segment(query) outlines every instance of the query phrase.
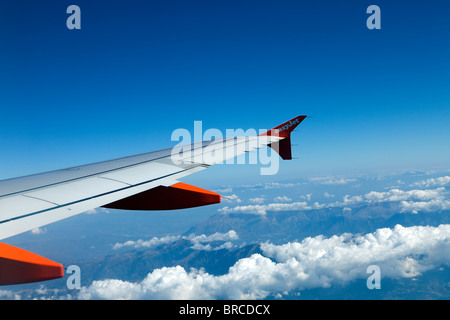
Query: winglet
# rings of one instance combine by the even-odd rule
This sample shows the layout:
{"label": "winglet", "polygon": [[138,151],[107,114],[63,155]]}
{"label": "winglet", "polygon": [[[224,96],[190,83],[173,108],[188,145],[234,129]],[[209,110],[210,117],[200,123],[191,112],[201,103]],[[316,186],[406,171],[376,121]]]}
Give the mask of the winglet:
{"label": "winglet", "polygon": [[293,130],[308,116],[302,114],[302,116],[298,116],[279,125],[268,131],[264,133],[260,134],[260,136],[276,136],[282,138],[282,140],[272,143],[268,145],[274,150],[285,160],[292,160],[291,144],[290,135]]}

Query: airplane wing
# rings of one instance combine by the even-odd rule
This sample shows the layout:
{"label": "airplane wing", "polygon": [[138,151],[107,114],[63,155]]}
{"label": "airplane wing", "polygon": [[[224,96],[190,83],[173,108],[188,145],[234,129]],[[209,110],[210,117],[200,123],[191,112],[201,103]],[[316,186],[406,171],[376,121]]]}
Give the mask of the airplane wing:
{"label": "airplane wing", "polygon": [[[175,148],[166,149],[108,161],[44,173],[0,181],[0,239],[4,239],[75,215],[99,207],[132,210],[167,210],[187,208],[219,203],[221,199],[219,194],[180,182],[183,177],[205,169],[215,164],[264,146],[269,146],[278,152],[283,159],[292,159],[290,137],[291,131],[307,117],[298,116],[260,135],[226,138],[199,142]],[[0,242],[0,285],[4,285],[33,282],[63,277],[63,268],[60,264],[19,248]],[[214,157],[210,156],[213,150]]]}

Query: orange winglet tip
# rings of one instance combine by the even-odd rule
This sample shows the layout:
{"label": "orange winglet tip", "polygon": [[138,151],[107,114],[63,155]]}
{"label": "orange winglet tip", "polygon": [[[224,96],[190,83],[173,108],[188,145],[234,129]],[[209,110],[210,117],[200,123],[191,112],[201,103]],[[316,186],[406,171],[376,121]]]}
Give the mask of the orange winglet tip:
{"label": "orange winglet tip", "polygon": [[181,182],[168,187],[164,186],[160,186],[126,198],[117,201],[103,206],[104,208],[131,210],[167,210],[182,209],[208,205],[222,202],[220,194],[184,183]]}
{"label": "orange winglet tip", "polygon": [[285,160],[292,160],[291,142],[290,135],[293,130],[308,116],[303,115],[302,116],[298,116],[281,124],[281,125],[277,126],[270,130],[260,135],[261,136],[277,136],[283,138],[283,139],[277,142],[272,143],[267,146],[271,147],[274,150]]}
{"label": "orange winglet tip", "polygon": [[28,283],[48,280],[60,278],[64,276],[63,265],[23,249],[15,247],[11,245],[0,243],[0,285],[8,285]]}

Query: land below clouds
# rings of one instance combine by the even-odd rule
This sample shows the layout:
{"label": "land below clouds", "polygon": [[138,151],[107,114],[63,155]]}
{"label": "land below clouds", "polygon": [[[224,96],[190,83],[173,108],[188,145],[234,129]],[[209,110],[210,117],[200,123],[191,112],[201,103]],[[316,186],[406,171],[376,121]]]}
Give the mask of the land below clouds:
{"label": "land below clouds", "polygon": [[[189,229],[184,235],[177,239],[148,247],[123,247],[115,253],[99,258],[71,262],[82,269],[82,286],[88,286],[95,280],[117,279],[130,282],[139,282],[156,269],[180,266],[188,271],[192,268],[217,276],[225,274],[238,261],[256,254],[263,254],[261,243],[283,244],[321,235],[327,237],[348,233],[355,235],[371,233],[381,228],[394,228],[397,224],[404,227],[415,226],[438,226],[442,224],[450,224],[449,212],[445,211],[436,212],[400,213],[398,202],[384,202],[368,204],[356,205],[345,210],[341,207],[316,209],[303,211],[269,212],[265,215],[230,213],[214,215]],[[299,293],[285,295],[285,299],[316,299],[325,298],[338,299],[343,298],[366,299],[396,299],[449,298],[448,274],[450,270],[446,265],[439,269],[426,272],[422,275],[413,279],[409,278],[387,279],[383,281],[383,291],[369,291],[365,286],[365,279],[327,288],[313,288]],[[189,239],[189,235],[211,235],[215,233],[227,233],[231,230],[237,234],[237,238],[232,240],[232,245],[226,248],[220,246],[224,244],[224,240],[209,241],[209,249],[197,249]],[[45,283],[46,288],[65,288],[65,278]]]}

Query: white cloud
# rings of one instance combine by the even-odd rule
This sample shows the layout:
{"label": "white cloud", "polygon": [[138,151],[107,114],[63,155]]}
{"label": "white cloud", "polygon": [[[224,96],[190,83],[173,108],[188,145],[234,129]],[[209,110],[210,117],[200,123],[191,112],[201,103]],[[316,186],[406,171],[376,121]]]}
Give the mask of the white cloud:
{"label": "white cloud", "polygon": [[[332,203],[322,203],[314,202],[311,206],[307,201],[286,203],[293,200],[286,196],[279,196],[274,199],[275,203],[265,204],[259,204],[241,205],[233,207],[225,206],[217,211],[224,213],[240,213],[264,215],[269,211],[284,211],[307,210],[337,207],[347,207],[367,203],[392,202],[398,202],[400,207],[400,212],[408,212],[417,213],[420,211],[437,211],[450,209],[450,199],[448,199],[448,193],[444,187],[440,187],[435,189],[419,189],[406,191],[398,189],[393,189],[384,192],[372,191],[363,195],[345,195],[342,202],[336,201]],[[310,202],[311,194],[300,196],[309,200]],[[327,192],[324,195],[331,197]],[[257,198],[262,202],[263,198]]]}
{"label": "white cloud", "polygon": [[331,280],[340,281],[348,281],[358,277],[365,278],[365,268],[359,268],[363,265],[377,264],[381,268],[383,276],[390,277],[414,277],[419,275],[423,272],[443,264],[450,264],[450,225],[441,225],[437,227],[428,227],[416,226],[407,228],[397,225],[394,229],[384,228],[362,236],[356,236],[349,234],[327,238],[320,236],[312,238],[307,238],[300,243],[296,242],[278,246],[270,244],[263,244],[262,249],[265,255],[273,258],[277,261],[283,263],[293,259],[303,262],[304,272],[311,275],[310,280],[316,277],[317,279],[326,277]]}
{"label": "white cloud", "polygon": [[339,185],[346,184],[350,182],[356,181],[356,179],[352,178],[332,177],[318,177],[314,178],[310,178],[309,181],[320,184],[331,185]]}
{"label": "white cloud", "polygon": [[450,200],[444,199],[438,198],[440,199],[433,199],[429,201],[403,201],[400,203],[401,207],[401,212],[406,212],[417,213],[420,211],[432,212],[444,210],[450,210]]}
{"label": "white cloud", "polygon": [[0,299],[5,300],[21,300],[21,296],[15,292],[8,290],[0,290]]}
{"label": "white cloud", "polygon": [[119,249],[123,247],[135,247],[133,248],[148,247],[146,248],[157,246],[162,244],[175,242],[181,238],[181,236],[176,236],[154,237],[152,239],[148,240],[144,240],[140,239],[135,241],[130,240],[123,243],[116,243],[113,247],[113,249]]}
{"label": "white cloud", "polygon": [[225,187],[227,188],[213,190],[216,192],[219,193],[231,193],[233,191],[231,187]]}
{"label": "white cloud", "polygon": [[105,213],[109,213],[110,211],[106,208],[100,207],[96,207],[98,208],[94,208],[84,212],[86,214],[92,214]]}
{"label": "white cloud", "polygon": [[216,241],[228,241],[226,242],[237,240],[239,238],[237,234],[234,230],[231,230],[226,233],[221,233],[217,232],[213,234],[208,236],[203,234],[199,235],[191,234],[187,236],[179,236],[181,235],[174,236],[154,237],[149,240],[145,240],[141,239],[134,241],[127,241],[123,243],[116,243],[113,247],[113,249],[119,249],[125,247],[131,247],[138,248],[145,247],[147,248],[157,246],[161,244],[171,243],[179,240],[184,239],[188,240],[192,242],[192,248],[196,250],[218,250],[224,248],[231,248],[230,244],[223,244],[217,247],[213,247],[210,245],[203,245],[201,244]]}
{"label": "white cloud", "polygon": [[250,202],[260,204],[264,203],[265,199],[264,197],[257,197],[249,199]]}
{"label": "white cloud", "polygon": [[221,197],[223,201],[224,202],[235,202],[239,203],[242,202],[236,194],[234,194],[227,196],[223,196],[222,194],[222,197]]}
{"label": "white cloud", "polygon": [[231,230],[226,233],[223,233],[217,232],[211,235],[207,236],[203,234],[198,236],[194,234],[192,234],[186,237],[183,237],[195,243],[200,243],[216,241],[224,241],[235,240],[239,239],[237,233],[233,230]]}
{"label": "white cloud", "polygon": [[231,250],[237,248],[238,246],[229,241],[227,241],[221,245],[214,247],[209,244],[195,243],[191,248],[195,250],[211,251],[215,250],[219,250],[224,249]]}
{"label": "white cloud", "polygon": [[265,182],[267,183],[262,183],[251,185],[243,185],[240,187],[245,188],[251,190],[259,190],[263,189],[265,190],[270,189],[289,188],[290,188],[304,184],[300,182],[293,183],[289,182],[285,183],[275,182]]}
{"label": "white cloud", "polygon": [[286,196],[276,196],[278,197],[274,198],[274,201],[279,202],[287,202],[292,201],[292,199]]}
{"label": "white cloud", "polygon": [[44,234],[48,231],[47,230],[46,228],[38,228],[40,227],[33,229],[31,231],[32,234],[36,234],[36,235],[40,234]]}
{"label": "white cloud", "polygon": [[439,189],[427,190],[416,190],[404,191],[397,189],[392,189],[387,192],[378,192],[374,191],[370,192],[364,196],[367,201],[370,202],[398,201],[409,200],[429,200],[434,199],[442,195],[444,188],[437,188]]}
{"label": "white cloud", "polygon": [[442,176],[444,177],[432,178],[416,182],[410,185],[411,186],[427,187],[434,186],[444,186],[448,184],[450,184],[450,176]]}
{"label": "white cloud", "polygon": [[437,197],[441,195],[445,188],[439,188],[432,190],[415,190],[405,191],[398,189],[392,189],[386,192],[382,192],[372,191],[364,195],[360,196],[359,195],[350,197],[349,195],[344,196],[344,204],[355,204],[365,202],[371,203],[393,201],[418,200],[430,200]]}
{"label": "white cloud", "polygon": [[395,201],[400,203],[401,212],[408,212],[417,213],[420,211],[427,211],[429,212],[450,209],[450,201],[447,197],[446,191],[444,187],[434,189],[416,190],[405,191],[398,189],[392,189],[386,192],[379,192],[373,191],[361,196],[354,196],[350,197],[349,195],[344,196],[343,203],[335,203],[331,206],[347,205],[351,205],[363,203],[371,203]]}
{"label": "white cloud", "polygon": [[17,291],[7,290],[0,290],[0,300],[72,300],[78,298],[72,294],[68,294],[66,290],[62,289],[50,289],[45,287],[44,285],[40,284],[39,288],[32,290],[21,290]]}
{"label": "white cloud", "polygon": [[228,213],[238,212],[239,213],[255,214],[264,215],[269,211],[282,211],[305,210],[309,210],[313,208],[306,203],[308,202],[294,202],[292,203],[272,203],[265,205],[251,205],[237,206],[232,208],[228,207],[224,207],[218,210],[219,212]]}
{"label": "white cloud", "polygon": [[275,182],[271,182],[269,183],[265,183],[264,185],[264,189],[282,188],[289,188],[300,185],[300,183],[283,183]]}
{"label": "white cloud", "polygon": [[300,198],[305,200],[310,201],[311,199],[312,193],[308,193],[310,194],[301,195]]}
{"label": "white cloud", "polygon": [[428,270],[450,264],[450,225],[442,225],[438,227],[422,227],[418,226],[405,228],[399,225],[392,229],[385,228],[362,236],[347,234],[327,238],[320,236],[305,239],[301,242],[294,242],[281,245],[267,243],[260,245],[264,255],[258,254],[237,261],[229,270],[227,274],[216,276],[207,273],[202,270],[192,269],[188,272],[180,266],[157,269],[148,274],[142,282],[134,283],[118,280],[94,281],[90,286],[80,289],[79,299],[261,299],[271,296],[281,297],[288,293],[294,294],[299,291],[310,288],[327,287],[359,279],[367,279],[367,267],[374,264],[380,267],[382,277],[416,277]]}

